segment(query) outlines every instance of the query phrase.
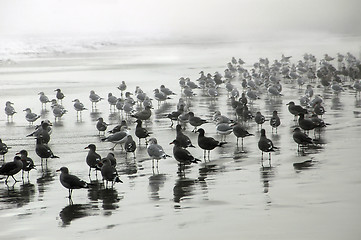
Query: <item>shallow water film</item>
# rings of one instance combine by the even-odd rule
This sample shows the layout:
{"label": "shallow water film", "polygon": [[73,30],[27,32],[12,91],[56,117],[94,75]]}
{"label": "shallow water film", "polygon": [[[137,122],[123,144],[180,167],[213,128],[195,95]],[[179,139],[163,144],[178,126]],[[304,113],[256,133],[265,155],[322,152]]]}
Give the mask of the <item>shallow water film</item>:
{"label": "shallow water film", "polygon": [[[358,239],[361,234],[359,225],[361,218],[360,198],[361,194],[360,160],[361,102],[356,84],[360,74],[356,73],[353,78],[340,73],[341,67],[360,66],[359,41],[354,39],[342,41],[308,43],[302,47],[293,43],[221,44],[181,44],[128,47],[109,46],[102,50],[77,54],[52,55],[3,61],[0,67],[0,104],[5,108],[6,101],[12,102],[16,112],[9,120],[3,110],[0,114],[0,139],[9,147],[2,164],[12,162],[16,153],[23,149],[27,150],[37,168],[25,173],[23,180],[21,171],[5,183],[6,175],[2,175],[0,181],[0,239],[63,239],[70,236],[76,239],[104,239],[108,237],[130,238],[175,239]],[[176,138],[176,119],[173,126],[167,115],[177,110],[178,98],[184,98],[185,112],[193,111],[195,116],[207,121],[197,128],[203,128],[206,136],[227,143],[210,151],[209,159],[198,145],[198,133],[194,131],[189,119],[182,124],[182,130],[190,139],[195,148],[187,148],[190,154],[202,161],[181,167],[174,157],[172,141]],[[127,90],[137,102],[136,86],[152,99],[151,117],[142,123],[169,157],[155,161],[149,156],[144,138],[139,143],[135,133],[136,127],[135,118],[109,105],[108,93],[124,100]],[[319,117],[328,125],[307,132],[313,143],[299,145],[293,140],[294,129],[299,126],[298,117],[291,114],[286,104],[292,101],[308,110],[305,119],[312,115],[314,108],[310,103],[316,96],[320,98],[326,113]],[[111,152],[116,159],[116,169],[123,183],[107,184],[102,181],[102,173],[89,168],[86,162],[89,144],[96,144],[96,151],[103,159]],[[32,136],[27,137],[44,119],[52,122],[49,146],[57,157],[42,161],[36,152],[36,139]],[[110,151],[114,144],[104,140],[122,120],[126,120],[129,133],[137,144],[135,154],[125,152],[120,144]],[[217,110],[232,120],[231,127],[237,122],[253,135],[238,140],[233,132],[223,136],[218,132],[214,114]],[[68,190],[59,182],[61,167],[68,167],[69,173],[87,182],[88,188],[74,189],[70,200]],[[61,118],[55,119],[51,102],[41,105],[39,92],[43,92],[50,99],[56,99],[55,89],[60,89],[66,97],[57,103],[67,111]],[[258,145],[261,135],[261,128],[265,129],[266,136],[277,149],[269,155],[267,151],[263,155]],[[181,77],[188,78],[201,87],[193,89],[194,95],[188,98],[179,81]],[[157,101],[154,90],[162,84],[174,92],[166,101]],[[248,115],[243,104],[236,111],[231,95],[237,100],[246,92]],[[41,116],[32,125],[25,118],[26,107]],[[271,116],[276,109],[281,122],[277,130],[270,126]],[[92,89],[103,99],[93,107],[88,96]],[[78,114],[74,108],[74,99],[79,99],[87,109]],[[104,132],[99,132],[96,125],[100,117],[109,124]],[[278,97],[267,89],[277,83],[283,87]],[[254,117],[258,111],[266,118],[262,126],[257,124]],[[142,111],[145,106],[136,102],[132,107],[132,114]],[[313,95],[305,98],[306,85],[312,86]],[[118,88],[123,80],[128,88],[122,93]],[[220,82],[215,83],[215,72],[221,74]],[[254,100],[247,94],[251,90],[258,96]],[[325,66],[328,72],[324,76],[318,70]],[[339,63],[337,53],[345,57]],[[246,62],[240,65],[239,57]],[[324,53],[334,58],[328,60]],[[317,61],[310,60],[312,54]],[[247,86],[241,86],[244,79]],[[236,62],[231,61],[234,55]]]}

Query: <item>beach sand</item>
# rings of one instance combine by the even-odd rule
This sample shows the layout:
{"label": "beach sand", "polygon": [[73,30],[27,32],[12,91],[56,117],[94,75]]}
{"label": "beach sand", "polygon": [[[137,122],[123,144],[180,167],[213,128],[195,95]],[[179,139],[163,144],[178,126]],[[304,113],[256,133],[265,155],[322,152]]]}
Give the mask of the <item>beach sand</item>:
{"label": "beach sand", "polygon": [[[272,99],[264,93],[252,106],[253,113],[259,110],[269,119],[276,109],[282,121],[277,134],[272,134],[268,121],[264,125],[267,135],[280,150],[272,154],[272,168],[266,160],[263,168],[261,164],[261,153],[257,146],[260,134],[254,121],[248,124],[248,130],[256,136],[245,138],[245,154],[237,146],[234,134],[227,136],[227,144],[211,152],[211,161],[187,167],[184,175],[179,173],[177,163],[173,157],[159,161],[159,168],[154,170],[144,144],[137,146],[136,159],[129,156],[127,160],[118,146],[114,152],[120,177],[124,183],[115,185],[113,189],[105,189],[101,184],[101,175],[96,179],[94,172],[88,178],[88,167],[85,160],[87,154],[86,145],[96,143],[99,155],[105,157],[113,145],[102,141],[95,126],[98,117],[103,117],[111,129],[123,118],[119,113],[110,111],[106,100],[109,91],[120,98],[120,92],[116,87],[124,80],[128,86],[127,90],[134,93],[135,87],[139,86],[152,98],[153,90],[163,84],[178,94],[159,106],[153,101],[153,114],[146,127],[164,148],[165,152],[172,156],[172,145],[168,145],[175,137],[175,128],[170,127],[170,120],[163,116],[175,110],[178,99],[181,95],[178,79],[182,77],[198,78],[200,71],[223,74],[227,64],[233,56],[245,60],[248,70],[259,58],[280,59],[281,54],[292,55],[292,62],[297,63],[304,53],[311,53],[322,59],[324,52],[334,57],[337,52],[343,53],[350,52],[359,57],[359,40],[328,39],[320,41],[198,44],[149,45],[138,47],[115,47],[100,51],[86,53],[23,59],[15,59],[16,64],[0,66],[0,104],[5,107],[5,101],[12,101],[17,112],[12,123],[7,121],[4,112],[0,113],[0,138],[11,148],[4,158],[10,162],[16,152],[26,149],[38,168],[30,172],[30,180],[13,184],[12,178],[6,186],[3,177],[0,181],[0,223],[3,227],[0,235],[0,239],[63,239],[70,236],[75,239],[97,239],[106,237],[165,239],[293,239],[356,239],[361,233],[359,226],[361,211],[359,200],[361,196],[360,186],[359,135],[361,131],[360,114],[360,99],[355,97],[354,90],[347,89],[339,95],[315,86],[315,92],[323,97],[326,110],[324,121],[331,124],[321,134],[322,146],[314,149],[308,149],[304,155],[299,155],[291,135],[296,124],[286,105],[290,100],[298,103],[306,88],[298,89],[297,84],[283,82],[283,97]],[[59,159],[49,159],[46,166],[41,167],[39,158],[35,153],[35,139],[26,136],[34,130],[26,121],[23,110],[27,107],[42,116],[36,123],[48,118],[53,124],[53,131],[49,145]],[[195,91],[197,95],[191,101],[191,109],[199,116],[210,121],[216,109],[233,118],[234,114],[223,85],[218,98],[213,104],[201,88]],[[68,167],[71,173],[93,184],[89,189],[73,190],[73,205],[69,205],[66,189],[61,186],[56,170],[63,166]],[[69,111],[56,123],[49,104],[43,111],[37,94],[41,91],[51,98],[55,98],[55,88],[60,88],[65,95],[63,106]],[[196,158],[203,159],[203,151],[197,146],[197,134],[191,132],[192,128],[189,124],[185,132],[197,147],[189,150]],[[105,98],[93,112],[88,97],[91,89]],[[89,109],[83,112],[81,121],[77,119],[72,100],[78,98]],[[202,126],[208,135],[220,139],[212,122]],[[302,169],[295,169],[293,164],[312,159],[313,166]],[[135,123],[129,120],[130,132],[134,138]],[[235,80],[234,84],[241,91],[240,82]],[[19,173],[15,178],[22,179]]]}

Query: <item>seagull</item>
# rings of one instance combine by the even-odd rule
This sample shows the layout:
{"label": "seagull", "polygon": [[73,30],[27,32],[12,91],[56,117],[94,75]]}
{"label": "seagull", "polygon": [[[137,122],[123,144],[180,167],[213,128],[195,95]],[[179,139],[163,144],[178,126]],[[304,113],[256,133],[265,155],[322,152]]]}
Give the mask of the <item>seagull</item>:
{"label": "seagull", "polygon": [[204,123],[208,123],[208,121],[200,118],[201,117],[196,117],[193,112],[188,112],[189,118],[189,123],[195,128],[191,131],[194,132],[195,132],[199,126],[203,125]]}
{"label": "seagull", "polygon": [[27,109],[22,110],[26,112],[25,119],[30,123],[28,124],[33,124],[36,120],[40,118],[41,116],[34,113],[33,114],[30,108],[25,108]]}
{"label": "seagull", "polygon": [[5,155],[8,151],[9,147],[4,143],[3,144],[2,139],[0,139],[0,155],[4,156],[3,157],[2,161],[3,160],[4,162],[5,158]]}
{"label": "seagull", "polygon": [[14,180],[16,183],[17,181],[14,177],[14,175],[18,173],[23,168],[23,164],[21,160],[20,156],[15,156],[13,161],[4,163],[0,168],[0,173],[1,175],[5,175],[7,176],[5,182],[6,184],[7,182],[9,177],[11,176]]}
{"label": "seagull", "polygon": [[300,113],[307,114],[308,111],[301,106],[299,105],[297,105],[292,101],[285,105],[288,105],[288,109],[291,114],[296,118]]}
{"label": "seagull", "polygon": [[265,129],[261,129],[261,135],[258,143],[258,147],[262,152],[262,166],[263,164],[263,154],[264,152],[268,152],[269,154],[269,162],[271,166],[271,152],[273,152],[278,148],[274,146],[271,140],[266,137],[266,134]]}
{"label": "seagull", "polygon": [[203,128],[199,128],[196,132],[198,132],[199,133],[198,138],[198,146],[204,150],[204,160],[206,160],[206,151],[208,151],[208,161],[210,157],[210,151],[217,147],[222,147],[227,142],[220,142],[211,137],[207,137],[205,136],[205,132]]}
{"label": "seagull", "polygon": [[103,132],[103,136],[104,135],[108,125],[110,124],[105,123],[103,118],[101,117],[100,116],[97,120],[96,127],[99,132],[99,136],[100,135],[102,131]]}
{"label": "seagull", "polygon": [[13,106],[12,107],[13,103],[9,101],[7,101],[5,105],[6,105],[5,108],[5,112],[7,116],[7,120],[9,123],[9,119],[10,117],[12,122],[13,120],[13,116],[16,112]]}
{"label": "seagull", "polygon": [[137,123],[135,131],[136,138],[137,136],[139,140],[139,144],[140,146],[140,141],[143,137],[145,140],[146,146],[147,144],[147,137],[151,136],[150,135],[150,134],[147,129],[142,127],[142,121],[139,119],[136,120]]}
{"label": "seagull", "polygon": [[61,168],[57,170],[57,172],[61,172],[60,177],[60,182],[63,186],[69,190],[69,194],[68,198],[71,199],[71,197],[73,189],[87,188],[88,186],[88,184],[84,181],[78,178],[77,176],[69,174],[69,171],[67,167],[61,167]]}
{"label": "seagull", "polygon": [[48,97],[46,96],[44,92],[39,92],[38,95],[40,95],[39,99],[42,105],[42,108],[45,109],[46,109],[46,103],[49,103],[50,101]]}
{"label": "seagull", "polygon": [[108,99],[107,99],[110,106],[110,111],[112,110],[112,106],[114,111],[115,111],[116,105],[118,100],[119,99],[112,94],[113,93],[108,93]]}
{"label": "seagull", "polygon": [[127,85],[126,85],[125,81],[122,81],[120,85],[117,87],[121,92],[121,94],[127,89]]}
{"label": "seagull", "polygon": [[41,164],[43,163],[43,159],[46,159],[46,164],[48,158],[59,158],[58,156],[54,155],[52,151],[48,145],[43,143],[42,135],[39,135],[36,139],[36,146],[35,151],[37,155],[41,158]]}
{"label": "seagull", "polygon": [[136,144],[134,140],[133,139],[132,135],[127,135],[127,139],[125,143],[124,142],[124,147],[126,154],[126,158],[128,153],[133,153],[134,159],[136,158],[135,156]]}
{"label": "seagull", "polygon": [[28,156],[28,152],[25,150],[21,150],[20,152],[16,153],[16,155],[20,155],[22,163],[23,163],[22,172],[22,180],[24,177],[24,171],[28,172],[27,177],[29,180],[29,173],[32,169],[36,169],[33,160],[29,157]]}
{"label": "seagull", "polygon": [[81,103],[79,99],[75,99],[71,102],[74,102],[74,106],[73,104],[75,110],[77,111],[77,119],[80,115],[81,118],[81,114],[83,110],[87,110],[87,108],[85,108],[83,103]]}
{"label": "seagull", "polygon": [[197,163],[202,161],[192,156],[190,152],[181,146],[181,144],[178,140],[174,140],[169,144],[174,144],[173,150],[173,154],[174,158],[178,161],[180,165],[189,165],[192,163]]}
{"label": "seagull", "polygon": [[273,114],[270,120],[270,125],[272,128],[272,134],[273,132],[274,127],[276,130],[276,135],[277,133],[277,129],[279,125],[280,127],[281,122],[279,116],[278,117],[278,113],[275,109],[273,112]]}
{"label": "seagull", "polygon": [[173,91],[168,88],[165,87],[165,85],[161,85],[160,87],[160,91],[166,95],[167,96],[172,95],[176,95]]}
{"label": "seagull", "polygon": [[182,126],[179,124],[177,124],[176,129],[176,137],[177,143],[180,147],[184,148],[191,147],[195,147],[192,143],[189,137],[182,132]]}
{"label": "seagull", "polygon": [[89,149],[86,159],[86,162],[89,167],[89,171],[88,175],[90,176],[90,172],[93,167],[96,171],[96,176],[97,174],[97,170],[100,170],[99,165],[100,159],[101,161],[101,156],[97,153],[96,152],[96,146],[93,144],[89,144],[88,146],[83,149]]}
{"label": "seagull", "polygon": [[[110,150],[114,151],[115,148],[118,144],[124,144],[126,142],[128,134],[127,128],[126,126],[122,126],[120,131],[101,139],[104,142],[111,142],[115,144]],[[123,146],[121,145],[121,146],[123,150]]]}
{"label": "seagull", "polygon": [[226,140],[226,136],[232,133],[233,131],[233,127],[228,123],[223,122],[221,121],[217,121],[216,126],[216,132],[221,135],[221,142],[225,142]]}
{"label": "seagull", "polygon": [[53,114],[55,118],[55,122],[58,118],[59,120],[67,111],[63,106],[57,103],[56,99],[54,99],[50,102],[52,102],[51,109],[52,107]]}
{"label": "seagull", "polygon": [[56,93],[56,97],[58,101],[59,100],[62,105],[62,100],[63,100],[65,96],[61,91],[61,89],[57,89],[53,91],[57,92]]}
{"label": "seagull", "polygon": [[47,144],[49,143],[50,139],[50,135],[51,131],[52,131],[50,126],[52,126],[51,122],[47,121],[42,121],[40,127],[35,130],[35,131],[25,137],[36,137],[36,138],[41,136],[42,143]]}
{"label": "seagull", "polygon": [[147,152],[150,157],[151,157],[152,161],[152,168],[154,168],[154,160],[157,160],[157,163],[156,168],[158,168],[158,163],[160,159],[165,159],[168,157],[172,157],[170,156],[164,152],[163,148],[157,143],[157,139],[153,137],[148,140],[149,144],[147,148]]}
{"label": "seagull", "polygon": [[298,127],[294,129],[293,133],[293,137],[294,141],[298,144],[298,153],[300,150],[300,146],[304,145],[313,144],[313,142],[311,138],[306,134],[300,131],[302,130]]}
{"label": "seagull", "polygon": [[257,111],[256,113],[255,120],[256,124],[257,122],[257,126],[258,130],[260,125],[261,127],[261,129],[263,124],[266,120],[267,121],[263,115],[262,115],[260,111]]}
{"label": "seagull", "polygon": [[104,181],[105,179],[106,183],[106,188],[108,188],[108,183],[109,181],[112,182],[112,189],[114,184],[116,182],[124,183],[120,179],[117,170],[116,171],[115,167],[111,166],[111,163],[109,159],[105,158],[101,161],[102,168],[101,166],[101,173]]}
{"label": "seagull", "polygon": [[243,152],[243,146],[244,138],[250,136],[254,136],[254,134],[249,133],[241,124],[237,123],[237,124],[233,126],[233,132],[237,139],[237,148],[238,146],[238,141],[240,137],[242,140],[242,144],[241,147]]}
{"label": "seagull", "polygon": [[131,117],[133,117],[137,119],[142,120],[144,121],[149,119],[151,117],[152,113],[151,109],[152,107],[150,106],[146,106],[144,110],[137,112],[131,115]]}
{"label": "seagull", "polygon": [[102,98],[97,94],[96,94],[94,90],[91,90],[90,93],[89,98],[92,104],[92,109],[96,108],[96,103],[104,99]]}

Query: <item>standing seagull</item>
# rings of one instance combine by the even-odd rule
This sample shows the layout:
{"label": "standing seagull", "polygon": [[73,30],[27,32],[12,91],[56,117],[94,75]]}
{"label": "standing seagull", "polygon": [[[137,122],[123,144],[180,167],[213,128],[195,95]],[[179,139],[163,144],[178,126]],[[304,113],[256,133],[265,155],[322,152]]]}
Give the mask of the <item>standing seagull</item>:
{"label": "standing seagull", "polygon": [[201,119],[200,117],[196,117],[193,112],[190,112],[188,113],[189,117],[189,123],[195,128],[191,131],[194,132],[197,130],[197,126],[198,127],[205,123],[208,123],[207,120]]}
{"label": "standing seagull", "polygon": [[300,146],[301,148],[303,144],[304,145],[313,144],[313,142],[311,138],[306,134],[302,132],[300,128],[296,127],[293,132],[293,137],[294,141],[298,144],[298,153],[300,150]]}
{"label": "standing seagull", "polygon": [[136,120],[137,123],[135,131],[135,135],[138,137],[139,141],[139,145],[140,145],[140,141],[143,137],[145,139],[145,143],[146,145],[148,144],[147,140],[147,137],[151,136],[150,135],[150,134],[147,129],[142,127],[142,121],[139,119]]}
{"label": "standing seagull", "polygon": [[111,166],[111,163],[109,159],[105,158],[101,161],[102,166],[101,169],[101,173],[104,181],[105,179],[106,183],[106,189],[108,186],[108,182],[111,181],[112,183],[112,188],[114,184],[116,182],[124,183],[120,179],[117,170],[116,171],[115,167]]}
{"label": "standing seagull", "polygon": [[42,105],[42,109],[46,109],[46,103],[49,103],[50,101],[48,97],[46,96],[44,92],[39,92],[38,95],[40,95],[39,99]]}
{"label": "standing seagull", "polygon": [[96,94],[94,90],[91,90],[90,93],[89,98],[92,104],[92,109],[95,109],[96,107],[96,103],[104,99],[102,98],[97,94]]}
{"label": "standing seagull", "polygon": [[157,160],[157,163],[156,168],[158,168],[158,163],[160,159],[165,159],[170,156],[164,152],[163,148],[157,143],[157,139],[155,138],[150,138],[149,140],[149,144],[147,148],[147,152],[150,157],[151,157],[152,161],[152,168],[154,168],[154,160]]}
{"label": "standing seagull", "polygon": [[169,144],[174,144],[173,150],[173,154],[174,158],[178,161],[180,165],[189,165],[192,163],[197,163],[202,161],[192,156],[190,152],[181,146],[180,142],[178,140],[174,140],[174,141]]}
{"label": "standing seagull", "polygon": [[217,147],[220,147],[227,143],[225,142],[220,142],[211,137],[207,137],[205,136],[205,132],[203,128],[199,128],[196,132],[198,132],[199,133],[198,138],[198,146],[204,150],[204,160],[206,160],[206,151],[208,151],[208,161],[210,157],[210,151]]}
{"label": "standing seagull", "polygon": [[133,153],[134,159],[136,158],[135,156],[136,144],[131,135],[127,135],[127,139],[125,143],[124,144],[124,148],[126,153],[126,157],[127,159],[127,154],[129,153]]}
{"label": "standing seagull", "polygon": [[4,162],[5,158],[5,155],[8,151],[9,148],[5,143],[4,144],[0,138],[0,155],[4,156],[3,157],[2,161],[3,160]]}
{"label": "standing seagull", "polygon": [[[113,151],[118,144],[123,144],[126,142],[128,134],[127,128],[126,126],[122,126],[120,131],[108,136],[108,137],[103,138],[100,140],[107,142],[111,142],[115,144],[110,150],[112,150]],[[123,146],[121,145],[122,150],[123,148]]]}
{"label": "standing seagull", "polygon": [[122,97],[123,96],[123,92],[127,89],[127,85],[126,85],[125,81],[120,82],[122,83],[117,87],[121,92]]}
{"label": "standing seagull", "polygon": [[105,123],[103,118],[101,117],[100,116],[97,120],[96,127],[99,132],[99,136],[100,135],[102,131],[103,132],[103,136],[104,135],[108,125],[110,124]]}
{"label": "standing seagull", "polygon": [[77,176],[69,174],[69,171],[67,167],[61,167],[61,168],[57,170],[57,172],[61,171],[60,177],[60,181],[63,186],[69,190],[69,194],[68,198],[71,199],[71,197],[73,189],[87,188],[88,186],[88,184],[84,181],[78,178]]}
{"label": "standing seagull", "polygon": [[81,103],[79,99],[75,99],[74,101],[73,99],[74,105],[73,104],[74,108],[77,112],[77,119],[78,119],[80,115],[80,120],[81,118],[82,114],[81,116],[83,110],[87,110],[88,109],[84,107],[83,103]]}
{"label": "standing seagull", "polygon": [[262,166],[263,164],[263,154],[264,152],[268,152],[269,154],[269,163],[271,166],[271,152],[274,152],[275,148],[276,149],[278,148],[274,146],[271,140],[266,137],[266,134],[265,129],[261,129],[261,136],[258,143],[258,147],[262,152]]}
{"label": "standing seagull", "polygon": [[273,112],[273,115],[271,119],[270,120],[270,125],[272,128],[272,134],[273,132],[274,127],[276,130],[276,135],[277,133],[277,129],[280,124],[281,124],[280,119],[278,115],[278,113],[275,109]]}
{"label": "standing seagull", "polygon": [[49,146],[43,143],[42,135],[41,135],[36,138],[36,146],[35,151],[37,155],[41,158],[41,164],[43,163],[43,159],[46,159],[46,165],[47,163],[47,159],[50,158],[60,158],[57,156],[55,156]]}
{"label": "standing seagull", "polygon": [[89,144],[88,146],[83,149],[89,149],[89,151],[86,158],[86,162],[89,167],[89,171],[88,175],[90,176],[90,172],[93,167],[96,171],[96,177],[97,175],[97,170],[100,170],[99,165],[100,159],[101,161],[101,156],[97,153],[96,152],[96,146],[93,144]]}
{"label": "standing seagull", "polygon": [[29,173],[32,169],[36,169],[33,160],[29,157],[28,156],[28,152],[26,150],[22,150],[19,152],[15,154],[18,155],[20,154],[21,160],[23,164],[22,173],[22,180],[24,177],[24,171],[28,172],[27,177],[29,181]]}
{"label": "standing seagull", "polygon": [[137,112],[131,115],[133,117],[137,119],[142,120],[144,121],[149,119],[150,118],[152,113],[151,110],[152,107],[150,106],[146,106],[144,110]]}
{"label": "standing seagull", "polygon": [[57,92],[56,93],[56,97],[58,101],[60,101],[61,106],[62,104],[62,100],[63,100],[65,96],[61,91],[61,89],[57,89],[53,91]]}
{"label": "standing seagull", "polygon": [[25,119],[30,123],[28,124],[33,124],[36,120],[40,118],[41,116],[34,113],[33,114],[30,108],[25,108],[27,109],[22,110],[26,112]]}
{"label": "standing seagull", "polygon": [[12,107],[13,103],[9,101],[7,101],[5,105],[6,105],[5,108],[5,112],[7,116],[7,120],[9,123],[9,119],[10,117],[12,122],[13,120],[13,116],[16,112],[13,106]]}
{"label": "standing seagull", "polygon": [[195,147],[192,143],[189,137],[182,132],[182,126],[178,124],[177,123],[176,130],[176,135],[177,145],[178,145],[183,148],[191,147]]}
{"label": "standing seagull", "polygon": [[10,176],[17,182],[13,175],[17,174],[22,168],[23,166],[23,164],[20,157],[19,156],[15,156],[13,162],[8,162],[3,164],[0,168],[0,174],[2,175],[6,175],[7,177],[5,181],[6,184]]}
{"label": "standing seagull", "polygon": [[241,138],[242,140],[241,150],[243,153],[243,146],[244,138],[250,136],[254,136],[254,134],[249,133],[241,124],[237,123],[233,128],[233,132],[234,134],[237,138],[237,148],[238,146],[238,139]]}

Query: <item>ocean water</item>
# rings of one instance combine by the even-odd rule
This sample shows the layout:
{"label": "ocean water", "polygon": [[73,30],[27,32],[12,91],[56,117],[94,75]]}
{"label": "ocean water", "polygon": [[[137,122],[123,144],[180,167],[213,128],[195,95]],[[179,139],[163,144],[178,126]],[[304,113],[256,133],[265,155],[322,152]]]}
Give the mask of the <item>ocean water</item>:
{"label": "ocean water", "polygon": [[[280,149],[272,155],[272,164],[261,164],[261,153],[256,145],[260,135],[255,122],[248,123],[248,130],[256,136],[245,138],[245,152],[240,151],[233,134],[227,136],[227,144],[211,152],[211,162],[188,166],[181,174],[174,158],[160,160],[158,169],[153,169],[144,144],[137,147],[136,158],[128,157],[117,147],[114,152],[117,159],[117,169],[124,183],[115,185],[113,189],[105,189],[101,182],[101,176],[92,172],[90,180],[85,159],[87,153],[86,146],[91,143],[96,144],[98,153],[105,158],[113,144],[101,141],[95,126],[97,117],[103,117],[111,130],[122,118],[122,114],[111,112],[106,100],[99,103],[96,110],[91,110],[88,91],[93,90],[106,99],[108,92],[120,97],[120,91],[116,88],[123,80],[127,83],[129,91],[134,92],[136,86],[140,86],[149,96],[153,97],[153,90],[163,84],[178,93],[167,102],[158,106],[154,100],[151,120],[145,125],[170,156],[173,146],[168,144],[175,138],[175,130],[164,116],[174,110],[181,93],[178,81],[179,77],[189,77],[193,80],[197,79],[201,70],[206,73],[223,72],[232,56],[245,60],[248,70],[259,58],[280,59],[281,54],[291,55],[293,64],[302,59],[303,53],[313,53],[319,60],[326,53],[332,56],[349,52],[360,57],[360,37],[336,37],[332,38],[244,42],[189,42],[120,44],[111,40],[102,45],[98,41],[81,45],[67,42],[59,45],[48,41],[38,43],[30,55],[29,44],[2,49],[2,63],[0,67],[0,106],[10,99],[17,111],[12,122],[8,122],[4,113],[0,113],[0,137],[10,148],[4,159],[10,162],[16,152],[26,149],[38,168],[30,172],[30,179],[15,183],[11,178],[6,186],[4,177],[0,178],[0,223],[3,227],[0,235],[0,239],[62,239],[70,236],[76,239],[97,239],[106,237],[168,239],[238,239],[242,238],[251,239],[358,239],[361,234],[359,226],[361,211],[359,201],[361,194],[359,135],[361,131],[360,113],[361,103],[354,90],[348,88],[338,95],[313,83],[316,93],[323,97],[326,110],[324,121],[331,124],[320,135],[323,144],[314,148],[307,148],[303,154],[297,153],[297,146],[292,137],[292,131],[296,124],[286,105],[290,101],[298,102],[305,89],[285,80],[283,82],[283,96],[274,100],[265,94],[250,107],[253,112],[260,111],[269,119],[273,110],[278,110],[282,122],[277,134],[272,133],[268,121],[264,126],[268,136]],[[53,121],[53,131],[49,145],[60,159],[50,159],[46,166],[41,167],[39,158],[35,153],[35,139],[26,137],[35,128],[27,123],[23,111],[28,106],[42,118]],[[217,100],[212,102],[201,89],[195,91],[197,95],[191,101],[191,110],[203,118],[211,121],[214,111],[218,110],[231,117],[235,117],[223,85]],[[66,198],[68,191],[60,185],[57,169],[66,165],[72,173],[93,184],[89,189],[74,190],[72,205]],[[49,105],[43,110],[37,95],[41,90],[51,98],[55,98],[55,88],[60,88],[65,95],[63,105],[68,111],[59,121],[55,121]],[[189,150],[196,158],[203,159],[203,151],[197,146],[197,134],[191,132],[192,128],[189,124],[185,131],[197,147]],[[77,119],[72,102],[77,97],[89,110],[83,112],[81,120]],[[203,126],[207,135],[220,139],[216,132],[215,123],[208,123]],[[304,168],[295,168],[293,164],[301,162],[312,159],[312,165]],[[134,137],[135,124],[129,118],[130,132]],[[240,82],[234,79],[233,84],[241,91]],[[16,178],[21,180],[21,173]]]}

